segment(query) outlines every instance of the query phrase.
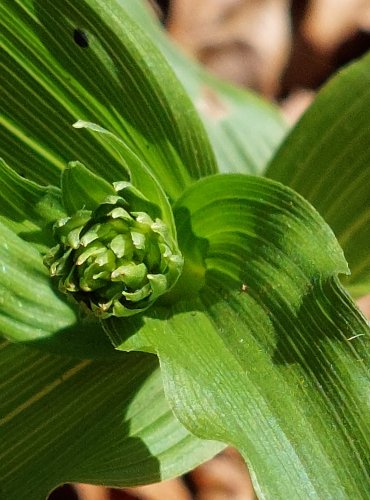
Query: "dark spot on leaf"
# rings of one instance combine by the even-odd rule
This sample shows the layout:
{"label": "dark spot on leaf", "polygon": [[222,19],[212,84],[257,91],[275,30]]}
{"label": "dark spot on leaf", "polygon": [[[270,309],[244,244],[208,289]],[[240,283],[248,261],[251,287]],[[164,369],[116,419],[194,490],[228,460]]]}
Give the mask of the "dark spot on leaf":
{"label": "dark spot on leaf", "polygon": [[83,48],[87,48],[89,44],[88,38],[87,34],[83,31],[79,29],[75,29],[73,35],[74,40],[77,45]]}

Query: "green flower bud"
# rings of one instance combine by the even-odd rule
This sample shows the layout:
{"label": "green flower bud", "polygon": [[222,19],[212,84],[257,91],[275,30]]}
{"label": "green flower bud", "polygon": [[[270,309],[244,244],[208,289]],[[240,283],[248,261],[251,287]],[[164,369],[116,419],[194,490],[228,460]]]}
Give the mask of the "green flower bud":
{"label": "green flower bud", "polygon": [[148,211],[154,206],[147,200],[130,184],[125,181],[113,184],[118,195],[106,197],[104,201],[93,210],[80,210],[70,217],[63,218],[54,225],[54,232],[58,245],[51,249],[44,261],[49,268],[51,276],[58,279],[60,291],[73,296],[77,301],[85,304],[100,317],[116,316],[121,317],[129,316],[143,311],[174,285],[181,273],[183,265],[183,258],[165,223],[143,211],[131,211],[130,207],[144,208]]}

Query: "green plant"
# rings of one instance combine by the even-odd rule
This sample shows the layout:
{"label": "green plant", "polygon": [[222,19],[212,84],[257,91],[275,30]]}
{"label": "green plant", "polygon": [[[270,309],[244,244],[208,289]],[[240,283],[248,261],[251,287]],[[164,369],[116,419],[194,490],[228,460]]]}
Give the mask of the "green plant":
{"label": "green plant", "polygon": [[[368,325],[345,289],[357,296],[369,291],[369,169],[368,126],[370,63],[369,55],[333,79],[276,152],[286,130],[275,110],[255,97],[226,86],[182,59],[166,41],[138,1],[5,0],[0,6],[0,122],[1,190],[0,213],[0,328],[4,337],[0,351],[2,397],[0,454],[1,494],[8,499],[41,499],[59,482],[78,481],[115,485],[135,485],[180,474],[216,453],[226,442],[238,447],[249,464],[259,496],[273,498],[367,498],[369,489]],[[76,282],[76,264],[81,252],[88,247],[92,229],[106,258],[102,276],[95,272],[95,260],[82,270]],[[202,123],[192,104],[212,93],[224,112],[218,120],[204,114]],[[126,229],[115,233],[112,210],[106,210],[106,199],[118,211]],[[113,283],[99,284],[97,297],[92,281],[126,275],[118,291]],[[111,260],[112,241],[120,234],[129,234]],[[333,228],[353,272],[340,283],[339,276],[349,273],[343,252],[327,222]],[[137,236],[131,236],[139,214],[146,219]],[[139,291],[135,306],[120,297]],[[149,275],[165,276],[149,291]],[[116,197],[111,184],[118,182],[125,196]],[[157,219],[158,237],[147,231]],[[50,279],[44,256],[53,273],[63,279]],[[157,243],[146,253],[146,241]],[[77,260],[68,260],[75,250]]]}

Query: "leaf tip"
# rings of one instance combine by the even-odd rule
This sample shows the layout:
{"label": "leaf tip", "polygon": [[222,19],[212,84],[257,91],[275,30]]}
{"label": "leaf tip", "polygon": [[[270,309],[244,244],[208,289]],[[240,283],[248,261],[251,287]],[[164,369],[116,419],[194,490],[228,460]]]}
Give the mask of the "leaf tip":
{"label": "leaf tip", "polygon": [[72,127],[77,129],[84,128],[86,126],[86,122],[82,120],[77,120],[73,125],[72,123]]}

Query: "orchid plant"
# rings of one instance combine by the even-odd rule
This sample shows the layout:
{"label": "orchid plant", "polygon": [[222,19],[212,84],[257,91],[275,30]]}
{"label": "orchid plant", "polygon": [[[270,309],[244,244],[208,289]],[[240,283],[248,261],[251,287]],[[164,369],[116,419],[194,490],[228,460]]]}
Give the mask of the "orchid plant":
{"label": "orchid plant", "polygon": [[75,481],[116,486],[146,484],[179,475],[218,453],[227,443],[239,448],[249,466],[257,495],[261,498],[369,498],[369,325],[352,300],[370,291],[370,240],[369,55],[346,69],[325,86],[301,120],[289,133],[276,108],[255,96],[216,80],[176,51],[139,0],[3,0],[0,5],[0,235],[0,327],[1,331],[0,496],[6,500],[42,500],[57,484]]}

